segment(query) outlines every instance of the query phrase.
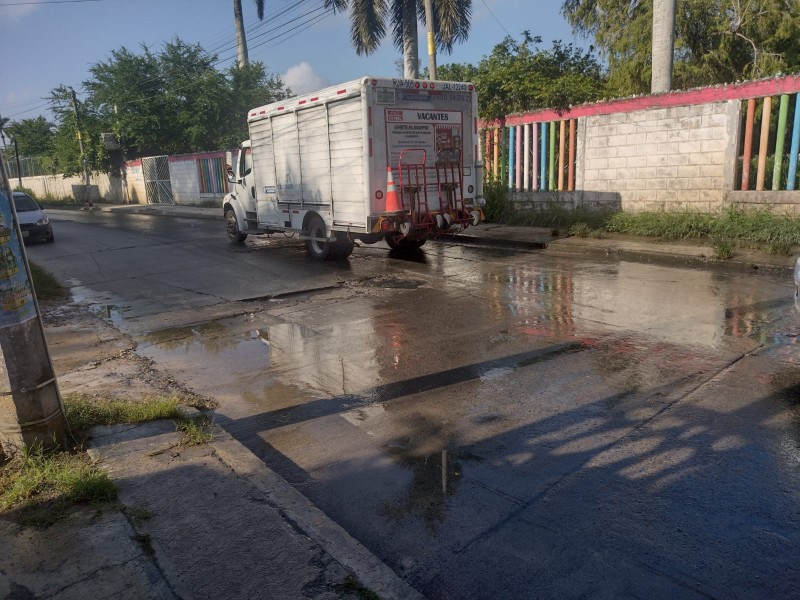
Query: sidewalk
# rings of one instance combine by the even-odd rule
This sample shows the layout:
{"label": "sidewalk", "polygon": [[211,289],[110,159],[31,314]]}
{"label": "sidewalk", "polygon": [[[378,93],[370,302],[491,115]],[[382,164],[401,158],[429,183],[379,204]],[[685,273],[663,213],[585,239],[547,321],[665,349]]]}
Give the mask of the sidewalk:
{"label": "sidewalk", "polygon": [[[0,598],[115,599],[266,598],[327,600],[368,597],[368,590],[383,599],[416,600],[422,597],[350,535],[221,428],[214,426],[212,441],[196,445],[181,445],[175,422],[164,420],[135,425],[96,427],[90,433],[88,456],[108,472],[117,487],[117,503],[99,508],[87,505],[73,506],[65,517],[44,528],[21,525],[19,512],[0,514]],[[106,321],[75,304],[42,303],[43,320],[61,392],[127,398],[133,401],[150,396],[174,396],[191,403],[192,394],[153,364],[135,354],[135,342]],[[198,414],[197,409],[186,406],[183,412]]]}
{"label": "sidewalk", "polygon": [[[575,255],[616,258],[623,260],[689,266],[704,266],[717,269],[744,271],[764,270],[789,277],[793,271],[796,257],[770,255],[756,250],[736,248],[734,258],[719,260],[713,258],[714,252],[710,246],[686,241],[668,242],[645,238],[607,233],[602,239],[552,236],[549,228],[484,223],[476,227],[471,227],[459,234],[442,236],[439,240],[478,245],[545,251],[549,255]],[[185,205],[120,205],[116,206],[100,205],[99,210],[112,212],[116,211],[185,218],[196,218],[222,221],[222,208],[202,208]]]}

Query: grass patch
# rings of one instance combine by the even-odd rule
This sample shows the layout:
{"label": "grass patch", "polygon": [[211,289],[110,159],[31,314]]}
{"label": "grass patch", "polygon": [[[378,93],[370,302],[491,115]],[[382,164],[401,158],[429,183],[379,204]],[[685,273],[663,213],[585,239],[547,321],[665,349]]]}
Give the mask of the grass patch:
{"label": "grass patch", "polygon": [[85,503],[100,505],[113,502],[116,497],[116,487],[106,472],[90,464],[85,454],[73,454],[61,451],[46,451],[40,447],[24,448],[0,469],[0,511],[18,511],[19,519],[23,525],[42,527],[50,525],[64,518],[69,508],[76,503]]}
{"label": "grass patch", "polygon": [[31,272],[32,282],[36,293],[36,297],[40,300],[53,300],[65,297],[66,293],[64,289],[59,283],[51,274],[32,262],[28,262]]}
{"label": "grass patch", "polygon": [[713,253],[713,257],[717,259],[723,260],[732,258],[734,255],[733,246],[728,239],[715,237],[711,241],[711,245]]}
{"label": "grass patch", "polygon": [[186,446],[191,446],[198,445],[209,442],[213,440],[212,424],[210,419],[204,415],[193,418],[182,418],[177,425],[177,431],[182,433],[180,444]]}
{"label": "grass patch", "polygon": [[68,422],[72,428],[81,431],[87,430],[94,426],[144,422],[162,419],[181,419],[177,398],[171,397],[153,397],[135,402],[112,399],[92,399],[80,394],[71,394],[64,397],[64,404]]}
{"label": "grass patch", "polygon": [[342,583],[335,586],[336,591],[342,594],[353,595],[363,600],[379,600],[379,596],[373,591],[361,584],[353,574],[349,574]]}
{"label": "grass patch", "polygon": [[608,221],[606,230],[612,232],[659,238],[668,240],[708,238],[713,242],[724,239],[733,246],[754,246],[775,254],[791,254],[793,246],[800,245],[800,219],[774,214],[768,210],[753,210],[745,211],[734,208],[730,208],[718,214],[688,212],[615,213]]}

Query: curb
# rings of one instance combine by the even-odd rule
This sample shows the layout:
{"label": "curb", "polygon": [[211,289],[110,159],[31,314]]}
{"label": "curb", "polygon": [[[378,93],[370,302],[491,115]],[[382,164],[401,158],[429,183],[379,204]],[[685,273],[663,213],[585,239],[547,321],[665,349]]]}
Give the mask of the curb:
{"label": "curb", "polygon": [[494,238],[482,237],[463,234],[454,234],[449,236],[445,235],[437,239],[440,241],[445,240],[455,242],[480,246],[496,247],[519,248],[537,250],[543,250],[548,248],[549,242],[525,240]]}
{"label": "curb", "polygon": [[219,433],[211,443],[217,455],[236,475],[244,478],[267,496],[274,506],[286,519],[317,544],[328,554],[356,576],[359,582],[377,594],[380,598],[390,600],[426,600],[423,596],[401,579],[397,574],[281,477],[271,470],[247,448],[218,426]]}
{"label": "curb", "polygon": [[645,248],[636,249],[624,248],[611,245],[599,245],[574,243],[562,244],[555,242],[548,246],[548,254],[559,256],[592,256],[598,258],[610,258],[635,262],[673,266],[692,267],[739,273],[758,273],[771,274],[791,278],[794,270],[793,266],[777,264],[760,260],[754,256],[752,261],[743,258],[719,259],[712,258],[713,250],[709,247],[698,247],[698,253],[694,254],[678,253]]}

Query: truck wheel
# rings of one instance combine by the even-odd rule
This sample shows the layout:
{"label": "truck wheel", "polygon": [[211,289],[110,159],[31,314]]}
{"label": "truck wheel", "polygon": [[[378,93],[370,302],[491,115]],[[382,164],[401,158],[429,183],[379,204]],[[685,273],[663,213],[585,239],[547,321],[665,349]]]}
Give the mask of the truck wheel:
{"label": "truck wheel", "polygon": [[395,234],[386,234],[385,239],[386,242],[392,250],[409,251],[421,248],[425,243],[427,239],[401,239]]}
{"label": "truck wheel", "polygon": [[[332,248],[330,243],[326,241],[321,241],[313,239],[307,239],[307,249],[311,257],[317,260],[325,260],[331,253]],[[313,216],[308,224],[307,231],[308,236],[316,238],[326,238],[326,231],[324,223],[319,216]]]}
{"label": "truck wheel", "polygon": [[331,249],[330,257],[337,259],[344,259],[348,257],[352,254],[354,247],[353,241],[348,237],[346,233],[338,232],[336,234],[336,241]]}
{"label": "truck wheel", "polygon": [[247,234],[241,233],[238,226],[236,215],[233,209],[229,209],[225,211],[225,219],[227,235],[231,243],[238,244],[242,243],[247,238]]}

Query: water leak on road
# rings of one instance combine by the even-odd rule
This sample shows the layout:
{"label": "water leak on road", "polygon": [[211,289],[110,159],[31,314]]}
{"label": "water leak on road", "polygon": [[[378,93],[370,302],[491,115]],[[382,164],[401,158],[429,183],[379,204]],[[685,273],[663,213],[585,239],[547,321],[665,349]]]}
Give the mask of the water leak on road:
{"label": "water leak on road", "polygon": [[[798,363],[797,328],[789,287],[771,279],[626,263],[585,263],[520,254],[510,259],[449,248],[426,251],[426,262],[410,262],[383,275],[352,279],[343,288],[267,303],[246,314],[158,328],[136,337],[139,351],[192,388],[221,402],[216,417],[225,429],[424,592],[435,596],[441,572],[452,571],[460,593],[481,583],[474,565],[491,564],[491,581],[502,590],[510,578],[533,578],[518,557],[537,563],[553,555],[559,564],[586,564],[597,550],[586,547],[586,539],[602,540],[603,552],[625,563],[627,554],[669,556],[683,573],[693,568],[651,540],[669,539],[678,530],[692,533],[675,542],[694,558],[694,547],[707,547],[704,531],[729,542],[729,528],[705,523],[712,506],[718,515],[738,514],[740,503],[762,485],[771,494],[787,484],[782,475],[797,457],[796,439],[783,412],[797,381],[782,379],[783,365]],[[90,298],[99,306],[131,307],[101,294]],[[109,310],[109,318],[125,318],[125,308]],[[767,509],[782,515],[779,500]],[[622,530],[627,546],[614,541]],[[759,379],[770,368],[775,374]]]}

